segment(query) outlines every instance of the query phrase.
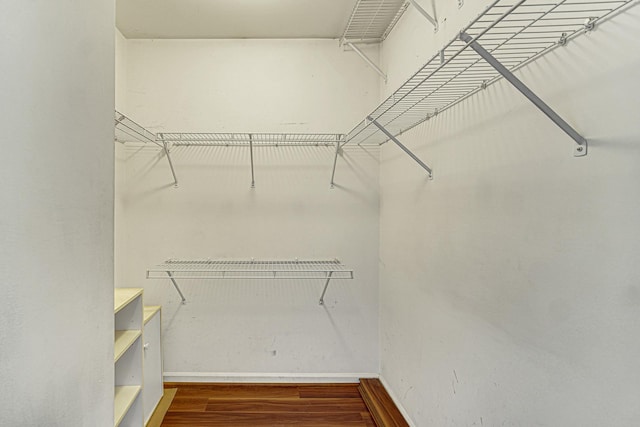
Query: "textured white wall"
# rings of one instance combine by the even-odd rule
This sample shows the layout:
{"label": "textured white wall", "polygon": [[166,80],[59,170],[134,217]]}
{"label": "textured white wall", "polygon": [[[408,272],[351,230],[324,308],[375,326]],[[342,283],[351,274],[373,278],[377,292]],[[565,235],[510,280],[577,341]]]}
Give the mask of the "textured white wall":
{"label": "textured white wall", "polygon": [[[572,157],[573,142],[509,85],[502,81],[405,135],[401,139],[434,169],[435,179],[428,182],[423,171],[392,144],[385,145],[381,153],[381,255],[381,375],[416,426],[603,426],[634,426],[640,424],[640,371],[636,368],[640,355],[640,268],[637,260],[640,256],[640,190],[640,130],[637,74],[640,67],[640,51],[637,46],[640,11],[637,6],[516,73],[590,141],[588,157]],[[416,68],[423,62],[415,53],[430,31],[411,9],[382,50],[385,62]],[[457,19],[452,10],[447,22]]]}
{"label": "textured white wall", "polygon": [[[335,189],[329,189],[334,147],[264,147],[255,149],[256,189],[250,189],[249,151],[242,147],[176,147],[171,154],[181,186],[173,189],[169,167],[157,147],[127,147],[125,184],[122,195],[124,218],[117,223],[125,227],[125,251],[121,256],[126,286],[144,286],[146,303],[163,304],[164,371],[208,375],[254,375],[284,373],[285,377],[378,372],[378,149],[349,148],[339,160]],[[334,41],[131,41],[127,41],[127,101],[131,117],[155,131],[199,131],[344,132],[376,104],[378,97],[376,76],[355,54],[342,52]],[[182,305],[169,280],[145,280],[146,268],[169,258],[233,258],[280,259],[339,258],[355,270],[355,280],[337,281],[329,287],[326,307],[318,306],[323,281],[184,281],[180,283],[189,303]]]}
{"label": "textured white wall", "polygon": [[0,208],[0,268],[3,274],[2,287],[3,307],[0,311],[0,402],[0,426],[113,426],[113,174],[114,12],[113,1],[58,1],[2,2],[0,9],[0,62],[2,69],[0,100],[4,163],[0,171],[3,187]]}
{"label": "textured white wall", "polygon": [[[125,254],[125,249],[124,245],[126,232],[126,224],[119,222],[124,218],[122,199],[125,173],[126,153],[123,143],[114,143],[115,162],[114,185],[114,270],[115,286],[119,287],[124,283],[123,262],[120,258]],[[115,34],[115,107],[117,111],[124,114],[127,110],[127,41],[117,28]]]}
{"label": "textured white wall", "polygon": [[[354,52],[344,52],[334,40],[128,40],[127,108],[136,119],[154,131],[229,132],[301,132],[344,133],[376,105],[378,98],[378,76]],[[377,46],[365,50],[375,61],[378,56]]]}

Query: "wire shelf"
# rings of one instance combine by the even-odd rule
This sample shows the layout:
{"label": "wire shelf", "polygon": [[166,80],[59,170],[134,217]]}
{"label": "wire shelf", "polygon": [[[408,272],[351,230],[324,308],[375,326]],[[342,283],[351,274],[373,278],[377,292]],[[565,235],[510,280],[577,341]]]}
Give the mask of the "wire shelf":
{"label": "wire shelf", "polygon": [[344,141],[344,134],[331,134],[293,133],[163,133],[158,135],[158,138],[171,144],[177,146],[248,146],[252,143],[255,146],[335,146],[337,142]]}
{"label": "wire shelf", "polygon": [[364,41],[373,42],[381,42],[386,38],[407,8],[409,3],[405,0],[358,0],[354,8],[348,23],[341,39],[342,42],[360,42]]}
{"label": "wire shelf", "polygon": [[[462,31],[478,42],[507,68],[513,71],[577,36],[592,29],[597,22],[636,0],[564,0],[560,1],[538,0],[497,0]],[[450,42],[369,115],[395,136],[400,134],[431,118],[502,78],[497,71],[472,50],[468,49],[469,44],[457,38]],[[366,118],[348,133],[345,143],[385,143],[389,138]]]}
{"label": "wire shelf", "polygon": [[178,279],[328,279],[353,279],[353,270],[347,268],[338,259],[332,260],[288,260],[284,261],[266,260],[169,260],[147,270],[147,279],[165,279],[169,278]]}
{"label": "wire shelf", "polygon": [[156,135],[137,123],[116,110],[115,113],[115,140],[119,142],[137,142],[148,143],[150,142],[159,145],[159,144],[156,140]]}
{"label": "wire shelf", "polygon": [[328,260],[255,260],[168,260],[161,264],[147,270],[147,279],[169,279],[182,299],[182,304],[186,303],[186,298],[175,280],[190,279],[266,279],[270,280],[277,279],[295,279],[299,280],[314,279],[321,279],[325,281],[324,287],[319,300],[319,305],[324,305],[324,298],[329,284],[332,279],[353,279],[353,270],[346,268],[338,259]]}

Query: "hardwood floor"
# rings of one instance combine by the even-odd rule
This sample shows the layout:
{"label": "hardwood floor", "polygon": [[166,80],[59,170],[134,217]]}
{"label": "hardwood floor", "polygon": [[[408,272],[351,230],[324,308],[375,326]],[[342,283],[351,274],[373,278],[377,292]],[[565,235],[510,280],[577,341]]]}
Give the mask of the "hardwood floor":
{"label": "hardwood floor", "polygon": [[358,390],[358,384],[236,384],[166,383],[164,388],[177,388],[177,392],[162,424],[163,427],[195,427],[212,426],[245,427],[272,426],[329,427],[346,426],[375,427],[375,424]]}

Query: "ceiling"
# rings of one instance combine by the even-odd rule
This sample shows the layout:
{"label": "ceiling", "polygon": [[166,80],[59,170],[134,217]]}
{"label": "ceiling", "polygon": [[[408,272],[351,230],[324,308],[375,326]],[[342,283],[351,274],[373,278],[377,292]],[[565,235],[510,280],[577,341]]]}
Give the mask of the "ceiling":
{"label": "ceiling", "polygon": [[341,38],[357,0],[116,0],[116,24],[121,33],[127,38]]}

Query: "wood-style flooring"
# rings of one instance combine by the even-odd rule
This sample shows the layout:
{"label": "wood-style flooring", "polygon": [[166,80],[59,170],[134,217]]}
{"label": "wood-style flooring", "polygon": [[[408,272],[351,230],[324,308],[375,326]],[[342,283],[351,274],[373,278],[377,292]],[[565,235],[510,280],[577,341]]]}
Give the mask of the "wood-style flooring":
{"label": "wood-style flooring", "polygon": [[177,392],[162,423],[163,427],[196,427],[211,426],[244,427],[272,426],[328,427],[347,426],[376,427],[374,422],[358,390],[358,384],[238,384],[166,383],[164,388],[177,388]]}

